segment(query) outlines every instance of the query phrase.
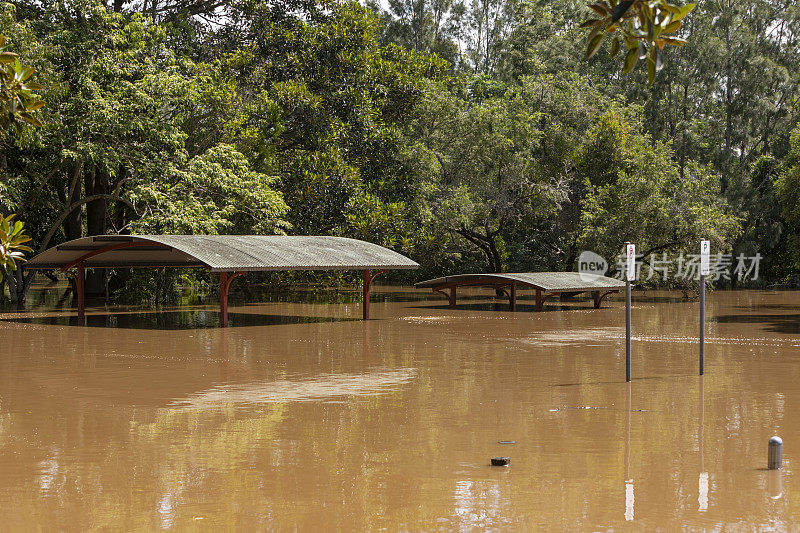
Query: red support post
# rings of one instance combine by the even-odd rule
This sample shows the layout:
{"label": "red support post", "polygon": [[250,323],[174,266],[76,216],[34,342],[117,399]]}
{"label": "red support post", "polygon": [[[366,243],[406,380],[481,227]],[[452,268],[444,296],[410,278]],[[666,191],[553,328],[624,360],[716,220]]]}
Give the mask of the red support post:
{"label": "red support post", "polygon": [[221,327],[228,327],[228,300],[230,285],[235,278],[245,274],[245,272],[232,273],[224,272],[220,272],[220,323]]}
{"label": "red support post", "polygon": [[516,282],[512,282],[511,284],[510,293],[510,308],[511,312],[516,312]]}
{"label": "red support post", "polygon": [[542,290],[537,288],[536,291],[536,311],[542,311],[543,309],[543,304],[544,302],[542,296]]}
{"label": "red support post", "polygon": [[387,272],[387,270],[381,270],[372,275],[370,270],[364,270],[363,275],[362,298],[363,298],[362,315],[364,320],[368,320],[370,316],[370,293],[371,285],[375,278],[379,275]]}
{"label": "red support post", "polygon": [[594,291],[594,305],[595,309],[600,309],[602,304],[603,299],[607,297],[608,295],[613,294],[619,292],[616,290],[613,290],[600,294],[600,291]]}
{"label": "red support post", "polygon": [[363,273],[362,300],[363,298],[362,310],[362,314],[363,320],[369,320],[370,316],[370,293],[371,283],[372,279],[370,270],[364,270]]}
{"label": "red support post", "polygon": [[77,314],[78,322],[83,323],[85,316],[85,270],[83,261],[76,264],[76,271],[75,282],[76,280]]}
{"label": "red support post", "polygon": [[228,272],[221,272],[219,281],[220,291],[220,326],[224,328],[228,326],[228,290],[229,286],[228,279]]}
{"label": "red support post", "polygon": [[451,308],[455,308],[456,306],[456,286],[452,286],[450,291],[449,300],[449,307]]}

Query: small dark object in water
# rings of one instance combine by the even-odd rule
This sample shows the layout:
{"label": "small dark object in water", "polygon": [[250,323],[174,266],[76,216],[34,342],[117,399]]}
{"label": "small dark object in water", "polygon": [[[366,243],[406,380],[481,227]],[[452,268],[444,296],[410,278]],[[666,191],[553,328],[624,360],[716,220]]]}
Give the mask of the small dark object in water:
{"label": "small dark object in water", "polygon": [[508,457],[496,457],[491,459],[491,464],[494,466],[508,466],[510,462],[510,458]]}
{"label": "small dark object in water", "polygon": [[517,442],[513,440],[501,440],[497,442],[500,444],[514,444]]}

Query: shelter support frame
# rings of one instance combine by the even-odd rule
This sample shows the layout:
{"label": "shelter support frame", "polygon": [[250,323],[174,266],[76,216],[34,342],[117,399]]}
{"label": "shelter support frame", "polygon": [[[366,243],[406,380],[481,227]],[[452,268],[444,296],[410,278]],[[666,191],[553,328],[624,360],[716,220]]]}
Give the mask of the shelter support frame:
{"label": "shelter support frame", "polygon": [[[526,284],[519,284],[516,280],[503,283],[477,283],[471,282],[455,283],[431,288],[433,293],[440,293],[446,297],[450,308],[455,308],[457,304],[456,295],[457,286],[480,286],[489,287],[507,296],[509,301],[509,308],[511,312],[517,312],[517,289],[531,288],[535,289],[536,298],[535,303],[535,311],[542,311],[545,303],[552,298],[557,296],[561,296],[562,292],[574,292],[572,291],[559,291],[547,292],[540,288],[533,287]],[[590,291],[584,290],[578,292],[591,292],[594,309],[600,309],[602,305],[602,301],[608,296],[619,292],[618,288],[609,290],[596,290]]]}
{"label": "shelter support frame", "polygon": [[[219,273],[220,293],[220,326],[228,326],[228,301],[231,284],[235,278],[249,271],[333,270],[362,270],[364,278],[363,291],[363,317],[368,320],[370,313],[370,291],[375,278],[391,269],[411,269],[420,267],[417,263],[393,251],[369,242],[341,237],[325,236],[277,236],[243,235],[209,236],[205,235],[95,235],[72,240],[40,252],[23,266],[27,270],[41,270],[58,269],[72,279],[79,323],[83,323],[85,319],[86,269],[164,267],[205,268],[214,273]],[[112,252],[111,257],[95,258],[108,252]]]}
{"label": "shelter support frame", "polygon": [[[125,248],[140,248],[147,247],[153,249],[154,243],[124,241],[126,242],[119,242],[101,248],[88,250],[86,253],[60,268],[61,273],[68,273],[72,268],[76,268],[74,276],[77,305],[77,318],[79,324],[83,324],[85,320],[85,263],[88,259],[107,252]],[[167,246],[156,244],[155,246],[169,248]]]}
{"label": "shelter support frame", "polygon": [[233,280],[237,277],[245,275],[247,272],[231,272],[231,273],[223,271],[224,272],[220,272],[219,280],[220,288],[220,326],[224,328],[228,326],[228,299],[230,287]]}
{"label": "shelter support frame", "polygon": [[364,270],[363,273],[362,296],[362,316],[363,320],[369,320],[370,316],[370,296],[371,286],[376,277],[387,272],[387,270],[382,270],[378,271],[373,274],[370,270]]}

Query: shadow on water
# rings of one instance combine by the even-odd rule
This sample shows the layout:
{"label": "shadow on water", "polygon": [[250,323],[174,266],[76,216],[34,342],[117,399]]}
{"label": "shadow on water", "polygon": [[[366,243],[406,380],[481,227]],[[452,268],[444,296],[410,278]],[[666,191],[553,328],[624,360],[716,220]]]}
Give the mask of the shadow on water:
{"label": "shadow on water", "polygon": [[[207,310],[177,310],[175,311],[154,311],[119,313],[91,314],[86,316],[85,325],[89,327],[154,330],[172,330],[218,328],[220,323],[219,312]],[[229,312],[229,327],[271,326],[328,322],[340,322],[355,321],[360,319],[347,317],[341,318],[329,317],[261,314],[251,313],[237,313]],[[3,318],[4,322],[11,322],[48,325],[79,325],[76,316],[63,316],[25,317]]]}
{"label": "shadow on water", "polygon": [[739,323],[758,324],[762,324],[763,329],[771,332],[789,334],[800,334],[800,314],[769,315],[765,314],[750,314],[746,315],[722,315],[709,319],[709,321],[725,324],[735,324]]}
{"label": "shadow on water", "polygon": [[[506,301],[499,301],[495,303],[488,302],[469,304],[457,304],[453,309],[446,304],[438,305],[425,305],[409,306],[409,308],[434,310],[453,310],[476,311],[487,311],[510,312],[509,305]],[[562,311],[575,310],[589,310],[598,311],[594,309],[591,303],[587,302],[583,305],[580,305],[584,302],[577,301],[577,303],[572,305],[562,305],[546,303],[542,312]],[[517,312],[537,312],[535,305],[528,305],[520,304],[518,300],[517,305]],[[599,311],[609,308],[609,305],[604,305]]]}
{"label": "shadow on water", "polygon": [[[624,379],[619,380],[608,381],[586,382],[564,383],[552,384],[551,387],[565,387],[582,386],[603,385],[625,383]],[[679,378],[684,378],[688,375],[682,374],[675,374],[671,375],[663,375],[639,377],[633,377],[631,381],[660,381]]]}
{"label": "shadow on water", "polygon": [[757,310],[779,310],[777,311],[786,310],[800,310],[800,305],[796,304],[777,304],[761,305],[755,304],[757,305],[740,306],[736,306],[735,308],[743,311],[750,312]]}

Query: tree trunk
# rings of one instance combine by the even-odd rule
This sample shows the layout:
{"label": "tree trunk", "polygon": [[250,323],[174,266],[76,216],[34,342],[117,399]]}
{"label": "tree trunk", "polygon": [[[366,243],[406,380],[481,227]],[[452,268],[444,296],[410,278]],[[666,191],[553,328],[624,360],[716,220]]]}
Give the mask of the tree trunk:
{"label": "tree trunk", "polygon": [[[103,198],[86,203],[86,222],[87,236],[102,235],[106,233],[107,199]],[[84,174],[84,187],[86,196],[109,193],[109,177],[108,172],[102,169],[94,168]],[[100,297],[106,294],[107,271],[103,269],[97,269],[87,272],[85,283],[85,294],[89,297]]]}
{"label": "tree trunk", "polygon": [[[81,218],[81,209],[76,209],[64,220],[63,227],[65,238],[67,241],[79,238],[82,236]],[[80,185],[76,182],[75,187],[70,191],[66,191],[67,197],[65,204],[65,206],[71,206],[79,200],[81,192],[80,189]],[[74,171],[77,174],[80,170],[79,166],[83,163],[77,162]]]}

